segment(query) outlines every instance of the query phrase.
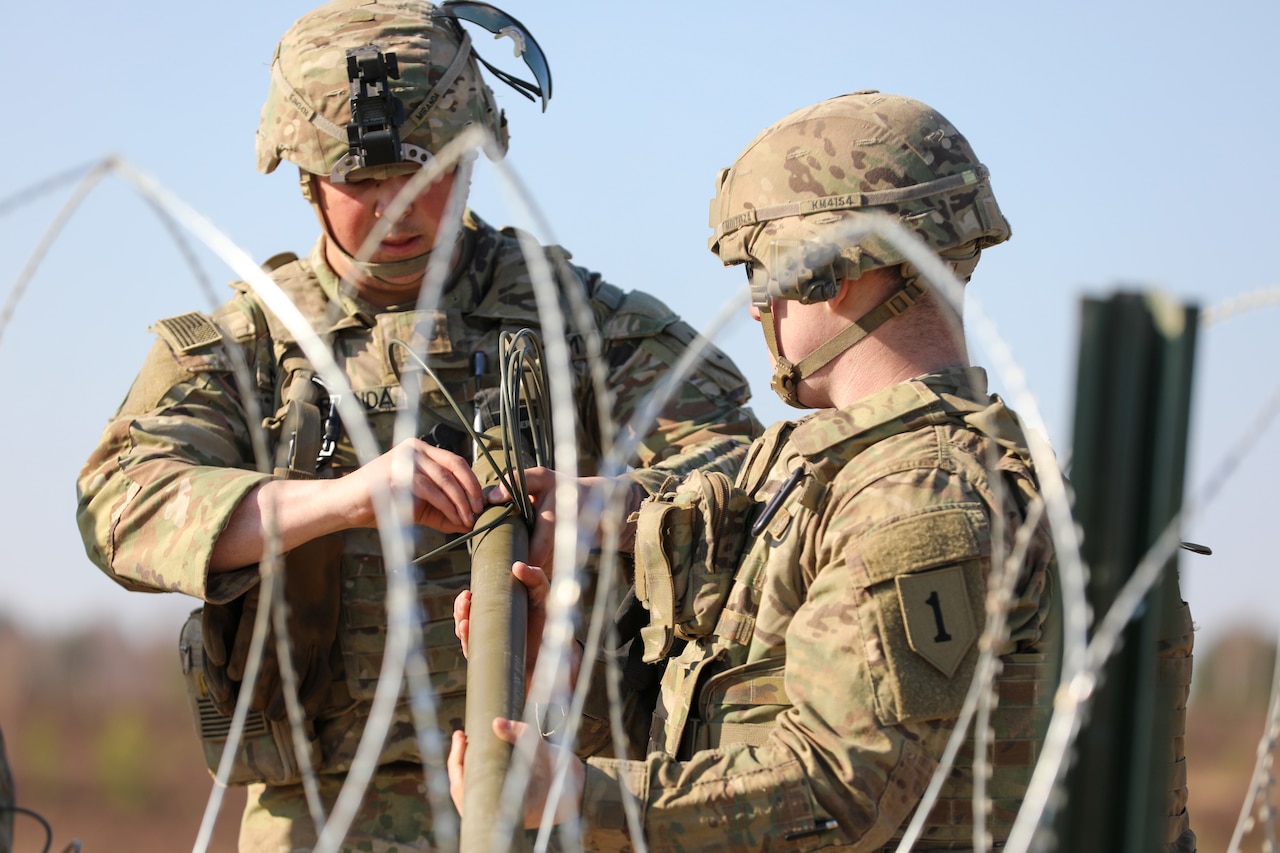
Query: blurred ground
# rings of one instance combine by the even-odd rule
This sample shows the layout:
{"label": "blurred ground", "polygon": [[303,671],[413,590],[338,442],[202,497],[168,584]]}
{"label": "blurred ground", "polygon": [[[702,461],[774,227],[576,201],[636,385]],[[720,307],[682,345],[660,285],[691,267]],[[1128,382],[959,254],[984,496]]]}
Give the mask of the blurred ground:
{"label": "blurred ground", "polygon": [[[40,812],[53,827],[53,853],[79,838],[86,853],[167,853],[192,849],[212,786],[212,778],[204,767],[184,691],[175,639],[171,644],[132,645],[116,632],[104,629],[74,636],[25,636],[9,623],[0,625],[0,717],[20,806]],[[230,789],[209,851],[234,853],[244,790]],[[15,853],[36,853],[44,848],[45,832],[35,820],[19,815],[15,821]]]}
{"label": "blurred ground", "polygon": [[[192,849],[212,784],[199,752],[184,693],[175,642],[138,646],[108,628],[71,636],[32,636],[0,621],[0,717],[16,781],[19,804],[42,813],[53,826],[55,853],[78,837],[86,853],[164,853]],[[1189,713],[1187,747],[1192,820],[1203,853],[1226,851],[1256,759],[1257,744],[1262,734],[1275,651],[1271,639],[1242,631],[1196,651],[1196,681]],[[210,852],[233,853],[244,791],[231,789],[221,812]],[[19,816],[16,825],[15,853],[42,850],[45,833],[35,821]],[[1245,838],[1241,851],[1261,851],[1264,834],[1258,829]],[[1280,807],[1280,797],[1273,788],[1271,801]]]}

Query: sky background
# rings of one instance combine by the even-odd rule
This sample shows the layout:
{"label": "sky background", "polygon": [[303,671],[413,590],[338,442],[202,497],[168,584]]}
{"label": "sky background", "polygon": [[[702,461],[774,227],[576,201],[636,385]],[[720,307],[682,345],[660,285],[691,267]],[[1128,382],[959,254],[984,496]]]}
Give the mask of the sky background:
{"label": "sky background", "polygon": [[[1124,290],[1158,290],[1206,308],[1280,285],[1273,260],[1279,120],[1274,36],[1280,29],[1280,5],[1273,2],[870,3],[665,2],[619,4],[506,0],[501,5],[531,29],[552,65],[555,92],[545,115],[498,82],[494,88],[511,124],[510,165],[552,229],[538,233],[617,285],[650,291],[702,328],[743,279],[706,251],[708,205],[715,177],[760,130],[796,108],[867,87],[911,96],[935,106],[965,134],[987,167],[1014,239],[986,253],[967,295],[994,324],[1025,374],[1059,455],[1069,451],[1080,300]],[[286,249],[305,255],[318,231],[288,163],[270,177],[256,174],[253,139],[276,40],[311,3],[252,0],[199,4],[135,0],[128,3],[11,3],[0,39],[9,58],[0,156],[0,287],[9,292],[71,191],[37,187],[68,168],[118,154],[199,211],[259,261]],[[9,413],[0,420],[0,613],[34,629],[59,631],[107,620],[139,638],[176,635],[193,599],[124,592],[87,562],[75,524],[75,478],[153,341],[146,328],[160,317],[212,307],[150,208],[120,178],[108,177],[86,201],[43,260],[0,343],[0,377]],[[1270,527],[1280,469],[1272,424],[1217,496],[1187,523],[1183,537],[1213,547],[1213,557],[1182,556],[1182,583],[1203,639],[1244,623],[1275,630],[1280,586]],[[1194,499],[1236,450],[1276,389],[1278,309],[1264,306],[1203,330],[1197,356],[1187,496]],[[768,360],[758,327],[743,316],[718,342],[751,378],[757,415],[767,423],[792,413],[768,389]],[[492,223],[532,226],[509,207],[492,168],[480,162],[471,206]],[[472,30],[480,54],[514,71],[509,43]],[[200,263],[223,297],[233,273],[207,252]],[[993,389],[1009,393],[1016,378],[992,371]],[[974,361],[991,364],[989,348],[973,346]]]}

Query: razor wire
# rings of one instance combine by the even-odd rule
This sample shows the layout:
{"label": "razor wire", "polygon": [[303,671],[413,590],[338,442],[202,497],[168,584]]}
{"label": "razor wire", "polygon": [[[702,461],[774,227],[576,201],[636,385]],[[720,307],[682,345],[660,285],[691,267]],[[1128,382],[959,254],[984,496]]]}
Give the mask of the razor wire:
{"label": "razor wire", "polygon": [[[1280,848],[1277,843],[1276,810],[1271,802],[1271,793],[1276,787],[1275,753],[1280,743],[1280,635],[1276,635],[1275,658],[1267,715],[1256,751],[1257,758],[1235,827],[1227,849],[1229,853],[1238,853],[1243,838],[1261,821],[1265,832],[1264,853],[1273,853]],[[1280,287],[1261,289],[1232,298],[1216,306],[1209,306],[1202,314],[1202,327],[1208,328],[1228,320],[1280,304]],[[1240,442],[1229,452],[1226,462],[1233,470],[1240,465],[1247,454],[1245,442],[1249,448],[1257,445],[1266,430],[1280,412],[1280,389],[1276,389],[1262,408]],[[1214,493],[1221,490],[1227,477],[1219,467],[1205,490]]]}
{"label": "razor wire", "polygon": [[[207,246],[253,288],[256,295],[283,322],[328,387],[338,391],[336,404],[362,464],[368,464],[381,452],[356,402],[344,372],[338,367],[331,352],[292,303],[269,276],[224,234],[154,181],[120,160],[115,169],[140,193],[159,206]],[[381,493],[373,495],[380,537],[388,565],[388,607],[404,598],[396,579],[403,581],[403,571],[395,572],[409,562],[403,534],[399,535],[406,513],[392,501],[391,495]],[[389,626],[384,670],[402,667],[409,641],[394,620]],[[369,772],[359,762],[362,753],[359,749],[343,788],[354,779],[362,794]],[[341,823],[347,814],[338,809],[345,803],[341,796],[324,830],[331,835],[339,829],[344,836],[347,827]],[[380,681],[369,716],[382,712],[389,719],[387,692]],[[260,662],[261,645],[255,647],[247,669]],[[262,608],[253,638],[266,631],[261,614],[268,608]],[[229,739],[223,761],[239,745]],[[236,712],[242,702],[247,710],[248,691],[242,690]],[[282,670],[289,668],[289,655],[281,655]],[[394,689],[398,694],[400,673],[396,671]],[[304,768],[304,777],[315,772],[311,767]],[[366,737],[375,730],[372,725],[364,733]],[[196,851],[204,849],[201,845],[203,838],[197,842]],[[287,643],[287,632],[281,636],[281,643]],[[215,798],[224,785],[215,787]],[[290,721],[300,726],[300,718]],[[409,609],[407,600],[400,608]]]}
{"label": "razor wire", "polygon": [[1280,642],[1277,642],[1273,670],[1269,708],[1263,734],[1256,751],[1256,762],[1242,806],[1227,849],[1228,853],[1238,853],[1243,837],[1257,825],[1254,816],[1255,809],[1264,826],[1265,842],[1263,847],[1264,853],[1274,853],[1277,848],[1275,820],[1275,810],[1270,801],[1270,795],[1275,786],[1275,751],[1280,741]]}
{"label": "razor wire", "polygon": [[[72,170],[40,184],[34,189],[20,194],[2,207],[8,211],[36,198],[40,192],[52,190],[75,177],[82,176],[74,191],[37,244],[11,290],[0,318],[0,337],[8,326],[29,283],[47,253],[81,205],[107,174],[119,173],[155,212],[162,226],[174,242],[210,306],[218,304],[212,286],[196,259],[175,220],[171,206],[154,189],[156,185],[119,158],[108,157],[90,166]],[[246,690],[233,714],[227,740],[228,747],[215,774],[215,784],[198,834],[197,849],[207,844],[231,767],[230,759],[242,735],[248,710],[248,694]],[[264,586],[263,606],[259,609],[244,675],[248,683],[253,683],[257,677],[266,635],[266,622],[278,584],[267,582]],[[266,522],[267,548],[262,561],[264,581],[273,578],[279,553],[273,530],[273,511],[268,507]],[[250,430],[258,470],[269,470],[266,446],[260,432]],[[249,375],[241,352],[232,350],[232,362],[238,381],[245,383]],[[251,423],[261,420],[256,401],[251,394],[245,401]],[[287,662],[282,672],[286,684],[296,685]],[[296,705],[296,690],[286,699]],[[308,784],[307,795],[312,798],[312,788]]]}
{"label": "razor wire", "polygon": [[[1066,490],[1049,447],[1040,436],[1047,434],[1022,371],[991,323],[970,294],[967,311],[977,340],[994,360],[992,367],[1011,385],[1010,398],[1038,440],[1031,452],[1043,479],[1044,510],[1050,517],[1067,595],[1064,663],[1055,716],[1035,777],[1006,850],[1025,850],[1031,845],[1035,827],[1042,824],[1093,687],[1122,630],[1178,545],[1176,526],[1191,517],[1192,511],[1212,502],[1275,417],[1280,405],[1280,392],[1274,393],[1255,424],[1240,438],[1204,488],[1155,543],[1109,612],[1102,616],[1096,636],[1085,644],[1089,616],[1082,599],[1086,567],[1081,563]],[[318,338],[266,274],[216,228],[149,177],[119,158],[108,158],[86,169],[73,170],[0,204],[2,214],[21,202],[80,177],[81,183],[21,273],[0,316],[1,337],[33,275],[62,228],[101,179],[108,174],[119,176],[155,208],[190,264],[194,260],[172,226],[179,225],[210,248],[239,275],[298,338],[300,345],[326,382],[339,389],[338,406],[341,411],[363,465],[379,454],[371,434],[360,434],[365,418],[354,405],[346,379]],[[396,533],[382,537],[388,569],[388,638],[383,670],[361,748],[329,820],[317,816],[324,825],[320,850],[339,844],[354,815],[354,809],[375,769],[376,753],[364,743],[379,741],[389,727],[400,682],[407,675],[419,734],[426,730],[423,753],[429,792],[434,805],[443,803],[449,787],[443,777],[438,728],[430,718],[435,704],[420,649],[413,595],[402,583],[409,575],[405,533],[406,503],[401,496],[381,495],[376,501],[380,529]],[[577,513],[579,493],[569,488],[557,492],[557,504],[574,512],[562,512],[556,535],[553,590],[548,609],[548,636],[559,637],[541,655],[530,694],[552,695],[555,671],[561,667],[565,656],[564,628],[581,593],[579,549],[585,539],[579,527],[588,528],[609,516],[614,496],[603,491],[588,493],[582,514]],[[548,361],[570,375],[564,326],[557,323],[560,313],[545,256],[529,235],[522,235],[522,244],[528,260],[544,328],[551,330]],[[915,238],[891,220],[872,221],[865,229],[897,245],[910,262],[916,265],[954,306],[963,298],[958,281],[928,250],[911,242]],[[1259,760],[1231,849],[1235,850],[1252,806],[1271,778],[1270,751],[1276,742],[1280,703],[1280,662],[1278,666],[1267,729],[1259,748]],[[577,460],[571,428],[573,405],[552,370],[553,423],[567,425],[556,430],[555,441],[559,460]],[[1209,327],[1241,314],[1273,305],[1280,301],[1280,288],[1247,295],[1201,314],[1202,326]],[[284,613],[274,601],[277,585],[263,582],[265,599],[259,610],[249,668],[257,667],[265,639],[267,613]],[[445,262],[432,257],[419,299],[420,307],[437,303],[448,271]],[[644,435],[643,419],[654,417],[661,408],[660,394],[671,394],[682,377],[678,368],[654,395],[644,412],[629,425],[631,435]],[[979,712],[991,673],[989,659],[984,661],[966,699],[962,717]],[[623,471],[636,439],[628,445],[610,448],[601,471],[606,474]],[[588,636],[603,642],[605,608],[596,607]],[[247,691],[243,691],[232,730],[234,739],[243,725]],[[208,811],[195,849],[205,849],[211,824]],[[216,817],[214,801],[226,784],[222,767],[209,806]],[[442,152],[437,162],[448,164],[463,159],[462,151]],[[603,388],[603,367],[592,358],[592,380]],[[296,726],[300,717],[295,694],[289,704],[289,718]],[[293,680],[287,652],[280,653],[285,681]],[[522,784],[511,785],[512,802],[517,804],[523,792]],[[255,449],[262,464],[266,459],[265,448],[258,452],[261,435],[255,432]],[[450,808],[433,808],[436,821],[452,813]],[[280,641],[288,643],[282,620],[276,627]],[[538,849],[545,849],[546,832],[538,838]],[[314,771],[308,767],[303,774],[314,784]],[[382,525],[382,518],[398,519],[397,525]],[[930,785],[940,785],[944,774],[940,771]],[[691,368],[696,355],[690,355],[682,367]],[[588,348],[600,342],[588,333]],[[633,824],[633,835],[642,843],[642,835]],[[468,139],[465,148],[476,147],[476,139]],[[593,333],[592,324],[578,324]],[[555,415],[558,406],[569,414]],[[574,710],[581,709],[576,693]],[[637,819],[628,809],[629,822]],[[397,436],[404,435],[398,421]],[[414,178],[429,172],[425,167]],[[271,573],[264,568],[264,582]],[[253,679],[246,671],[245,683]]]}
{"label": "razor wire", "polygon": [[[380,452],[361,410],[357,408],[347,378],[310,325],[267,274],[217,228],[158,183],[120,158],[109,158],[101,162],[101,169],[119,175],[132,189],[197,238],[238,274],[285,324],[329,388],[339,391],[335,402],[362,465],[370,463]],[[342,790],[354,792],[344,799],[341,793],[316,850],[341,842],[371,774],[377,757],[368,752],[378,749],[389,725],[410,642],[404,619],[396,619],[395,614],[411,615],[414,602],[402,591],[409,559],[402,530],[408,512],[392,503],[391,496],[381,493],[373,495],[383,552],[388,566],[388,639],[383,671],[370,713],[370,720]],[[229,766],[228,756],[234,754],[248,706],[249,691],[242,690],[208,809],[194,850],[206,850]],[[272,608],[260,607],[245,672],[245,683],[252,683],[260,663],[267,616]],[[19,282],[23,287],[70,213],[60,218]],[[281,654],[282,676],[289,679],[289,657]],[[300,725],[295,697],[289,711],[295,725]],[[436,162],[443,162],[451,153],[457,159],[463,146],[456,152],[442,150]],[[16,287],[9,303],[15,307],[23,289]],[[304,778],[315,776],[311,767],[303,767]],[[272,584],[263,587],[267,600],[271,600]],[[246,374],[240,375],[244,387],[252,387]],[[280,643],[287,643],[287,631],[279,635]],[[265,464],[265,456],[260,456],[259,465]],[[85,192],[75,198],[76,206]],[[384,523],[396,518],[397,524]]]}

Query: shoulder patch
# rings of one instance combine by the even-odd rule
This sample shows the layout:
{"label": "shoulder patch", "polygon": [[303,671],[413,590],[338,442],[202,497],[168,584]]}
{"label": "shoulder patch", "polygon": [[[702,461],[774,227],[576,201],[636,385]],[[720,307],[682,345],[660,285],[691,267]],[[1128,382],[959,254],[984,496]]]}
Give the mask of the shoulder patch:
{"label": "shoulder patch", "polygon": [[185,354],[202,347],[221,342],[222,338],[218,329],[208,317],[198,312],[190,312],[159,320],[150,330],[165,340],[177,354]]}
{"label": "shoulder patch", "polygon": [[930,571],[899,576],[895,579],[909,646],[948,678],[952,677],[977,636],[977,631],[964,566],[954,565]]}
{"label": "shoulder patch", "polygon": [[850,544],[847,561],[854,584],[867,590],[859,611],[860,626],[878,653],[869,666],[879,720],[888,725],[914,719],[930,719],[953,716],[961,706],[976,665],[976,642],[984,623],[985,589],[983,559],[989,547],[979,508],[975,505],[954,505],[891,522]]}

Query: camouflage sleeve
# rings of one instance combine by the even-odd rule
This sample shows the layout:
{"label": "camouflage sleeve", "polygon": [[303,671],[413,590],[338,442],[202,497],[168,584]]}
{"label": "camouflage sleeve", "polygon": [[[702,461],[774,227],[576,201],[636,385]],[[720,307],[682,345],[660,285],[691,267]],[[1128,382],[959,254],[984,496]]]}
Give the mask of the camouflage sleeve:
{"label": "camouflage sleeve", "polygon": [[234,599],[257,580],[255,567],[209,576],[208,565],[215,542],[244,495],[270,476],[255,472],[246,416],[225,365],[212,353],[176,353],[165,340],[157,340],[125,399],[84,466],[77,481],[77,520],[88,556],[108,576],[131,591],[176,591],[219,603]]}
{"label": "camouflage sleeve", "polygon": [[[939,559],[934,565],[966,572],[943,591],[943,613],[956,617],[963,608],[978,607],[968,631],[980,627],[982,596],[982,505],[966,503],[959,518],[939,511],[939,501],[921,507],[920,495],[938,496],[921,478],[937,472],[898,475],[892,488],[867,490],[830,504],[803,543],[810,586],[785,631],[785,689],[789,705],[759,745],[736,744],[698,752],[686,762],[655,752],[642,762],[589,759],[583,809],[587,849],[629,850],[620,787],[625,787],[639,802],[649,849],[659,852],[711,849],[812,849],[805,845],[844,844],[851,851],[879,850],[905,821],[919,801],[950,735],[976,659],[976,643],[957,661],[927,662],[910,644],[926,644],[904,624],[921,616],[932,630],[935,621],[927,590],[900,584],[904,560]],[[974,535],[960,538],[955,554],[937,553],[937,536],[953,534],[961,525],[971,525]],[[958,624],[947,624],[957,641],[977,639]],[[955,667],[942,674],[936,666]]]}
{"label": "camouflage sleeve", "polygon": [[[833,630],[833,623],[849,612],[854,597],[839,572],[826,572],[822,589],[808,599],[788,634],[787,692],[795,705],[782,715],[763,746],[738,745],[698,752],[687,762],[654,752],[643,762],[588,758],[583,810],[586,850],[630,850],[619,786],[625,786],[640,804],[644,834],[651,851],[699,851],[719,843],[724,850],[804,849],[801,839],[843,842],[850,851],[879,850],[911,811],[928,783],[951,729],[950,720],[912,721],[889,726],[880,723],[865,688],[870,683],[856,630]],[[839,685],[831,677],[831,660],[841,660]]]}
{"label": "camouflage sleeve", "polygon": [[654,297],[639,291],[621,294],[609,285],[602,285],[601,294],[607,302],[612,292],[616,306],[604,326],[605,361],[609,368],[607,383],[613,394],[611,402],[620,442],[634,437],[635,420],[649,396],[688,349],[700,346],[703,356],[689,374],[639,439],[632,476],[652,495],[669,474],[678,476],[695,469],[723,472],[735,477],[749,444],[764,431],[747,404],[751,395],[748,384],[732,360]]}

